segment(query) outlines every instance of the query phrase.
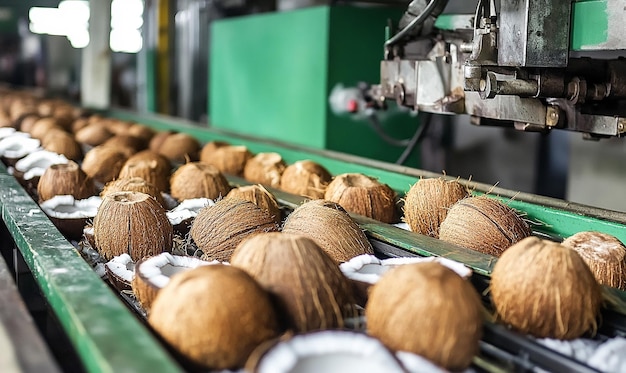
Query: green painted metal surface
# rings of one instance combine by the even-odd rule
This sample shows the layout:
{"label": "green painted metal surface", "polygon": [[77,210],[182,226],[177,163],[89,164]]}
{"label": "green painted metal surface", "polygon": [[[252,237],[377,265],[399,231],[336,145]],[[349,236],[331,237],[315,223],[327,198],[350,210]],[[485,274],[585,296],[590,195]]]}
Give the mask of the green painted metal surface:
{"label": "green painted metal surface", "polygon": [[572,13],[571,50],[578,50],[587,49],[591,46],[598,45],[604,43],[608,40],[608,31],[609,23],[607,9],[607,0],[588,0],[586,1],[579,1],[573,4]]}
{"label": "green painted metal surface", "polygon": [[59,232],[4,166],[0,164],[0,205],[2,218],[48,302],[55,313],[88,372],[178,372],[182,371],[151,334],[125,306],[73,247]]}
{"label": "green painted metal surface", "polygon": [[[379,83],[379,63],[383,56],[384,35],[381,31],[389,18],[397,20],[402,11],[379,8],[364,9],[355,7],[325,6],[301,9],[294,11],[259,15],[216,21],[212,27],[210,89],[209,99],[210,117],[213,126],[244,134],[256,135],[268,139],[276,139],[313,148],[337,150],[376,159],[395,161],[405,148],[388,145],[372,130],[365,119],[354,119],[348,115],[336,115],[330,109],[328,98],[333,88],[339,83],[348,88],[362,81]],[[406,115],[390,111],[382,122],[385,131],[395,138],[402,139],[410,137],[416,130],[419,121]],[[408,164],[419,165],[419,151],[415,151]]]}

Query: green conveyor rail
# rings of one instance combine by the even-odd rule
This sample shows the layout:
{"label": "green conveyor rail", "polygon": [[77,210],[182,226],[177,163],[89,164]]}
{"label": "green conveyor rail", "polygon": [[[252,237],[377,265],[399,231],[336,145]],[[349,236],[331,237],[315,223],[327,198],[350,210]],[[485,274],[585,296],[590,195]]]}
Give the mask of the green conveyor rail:
{"label": "green conveyor rail", "polygon": [[6,167],[0,163],[0,205],[2,218],[47,301],[57,316],[87,371],[119,373],[128,372],[181,372],[182,370],[153,336],[126,307],[107,285],[84,260],[73,246],[64,238],[12,175],[8,174]]}

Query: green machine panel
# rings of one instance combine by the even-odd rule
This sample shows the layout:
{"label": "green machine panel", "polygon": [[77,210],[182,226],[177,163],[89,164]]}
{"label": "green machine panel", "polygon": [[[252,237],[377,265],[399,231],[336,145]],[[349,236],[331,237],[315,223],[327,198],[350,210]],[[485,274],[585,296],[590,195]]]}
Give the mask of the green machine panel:
{"label": "green machine panel", "polygon": [[[359,81],[378,82],[380,78],[380,61],[383,56],[384,30],[388,20],[396,21],[401,15],[402,9],[376,8],[362,8],[343,6],[322,6],[287,12],[274,13],[217,21],[212,26],[209,112],[213,126],[244,134],[251,134],[270,139],[275,139],[319,149],[328,149],[394,162],[405,148],[392,146],[382,141],[365,119],[356,119],[346,115],[337,115],[331,111],[328,101],[331,90],[338,84],[354,87]],[[393,137],[400,139],[411,137],[418,125],[417,119],[401,112],[382,120],[383,129]],[[418,165],[418,151],[415,151],[408,163],[414,166]]]}

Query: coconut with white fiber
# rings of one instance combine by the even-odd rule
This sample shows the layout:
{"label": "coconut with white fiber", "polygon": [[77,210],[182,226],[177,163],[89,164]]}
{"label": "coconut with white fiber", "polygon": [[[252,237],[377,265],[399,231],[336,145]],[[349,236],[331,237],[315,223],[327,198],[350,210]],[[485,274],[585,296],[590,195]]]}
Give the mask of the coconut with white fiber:
{"label": "coconut with white fiber", "polygon": [[175,232],[184,237],[189,231],[194,218],[195,218],[201,209],[212,206],[216,203],[212,200],[207,198],[198,198],[194,199],[188,199],[184,200],[174,208],[166,213],[169,220],[173,227]]}
{"label": "coconut with white fiber", "polygon": [[127,159],[126,155],[113,147],[97,146],[87,152],[84,157],[81,167],[89,177],[101,183],[105,184],[117,178],[123,166]]}
{"label": "coconut with white fiber", "polygon": [[6,137],[0,140],[0,157],[7,166],[14,166],[17,161],[22,158],[35,151],[40,149],[40,140],[29,137],[29,134],[18,132],[14,134]]}
{"label": "coconut with white fiber", "polygon": [[356,317],[355,300],[350,282],[341,272],[334,261],[312,240],[303,236],[275,232],[259,234],[245,240],[237,247],[230,260],[231,265],[244,269],[265,289],[271,294],[275,302],[280,319],[285,321],[286,327],[298,333],[316,330],[344,328],[346,318]]}
{"label": "coconut with white fiber", "polygon": [[445,180],[442,178],[431,178],[427,179],[421,179],[416,182],[405,195],[404,200],[404,220],[409,226],[411,231],[436,238],[439,238],[439,229],[441,224],[445,219],[450,208],[458,201],[469,196],[467,188],[455,180]]}
{"label": "coconut with white fiber", "polygon": [[311,200],[297,207],[286,219],[283,228],[284,233],[300,234],[312,239],[328,254],[338,263],[348,261],[354,257],[364,254],[373,254],[373,248],[364,233],[357,224],[339,204],[330,201],[322,200]]}
{"label": "coconut with white fiber", "polygon": [[210,157],[202,158],[201,162],[215,166],[219,170],[224,173],[238,176],[242,175],[244,169],[246,164],[253,156],[246,146],[241,146],[227,145],[219,147],[212,153]]}
{"label": "coconut with white fiber", "polygon": [[71,195],[78,200],[85,199],[96,194],[95,186],[92,179],[91,180],[73,160],[65,164],[54,164],[48,167],[40,178],[37,189],[40,201],[45,201],[52,198],[57,195]]}
{"label": "coconut with white fiber", "polygon": [[234,198],[248,200],[254,203],[261,208],[266,210],[274,219],[278,224],[282,219],[282,214],[278,203],[275,197],[261,185],[250,185],[248,186],[243,186],[233,189],[227,194],[226,198]]}
{"label": "coconut with white fiber", "polygon": [[597,280],[601,284],[623,290],[626,290],[626,248],[621,241],[611,235],[599,232],[588,231],[576,233],[564,240],[562,244],[567,247],[574,249],[581,257],[589,267]]}
{"label": "coconut with white fiber", "polygon": [[314,199],[323,199],[327,185],[331,182],[332,176],[323,166],[310,160],[302,160],[288,166],[283,173],[281,179],[280,189],[293,194],[304,196]]}
{"label": "coconut with white fiber", "polygon": [[360,173],[346,173],[337,176],[329,183],[325,191],[324,199],[337,203],[347,211],[369,217],[376,220],[386,223],[391,223],[397,220],[397,216],[395,204],[396,200],[396,193],[387,185],[380,182],[376,179]]}
{"label": "coconut with white fiber", "polygon": [[172,249],[173,229],[166,216],[164,208],[150,195],[138,192],[115,192],[105,196],[93,222],[95,243],[97,251],[107,260],[127,252],[135,262],[145,257],[155,255]]}
{"label": "coconut with white fiber", "polygon": [[101,198],[97,196],[93,196],[85,199],[77,200],[72,195],[58,195],[41,203],[40,207],[62,234],[68,239],[78,241],[82,237],[84,228],[88,219],[94,218],[101,203]]}
{"label": "coconut with white fiber", "polygon": [[121,254],[123,255],[116,256],[106,263],[105,264],[105,270],[109,281],[118,291],[131,290],[131,283],[134,277],[135,262],[132,259],[127,253]]}
{"label": "coconut with white fiber", "polygon": [[278,321],[269,296],[254,279],[241,269],[224,265],[211,265],[198,267],[175,276],[158,294],[152,304],[148,319],[150,326],[160,335],[162,339],[187,360],[204,369],[220,370],[242,368],[252,351],[262,343],[276,337],[279,333]]}
{"label": "coconut with white fiber", "polygon": [[541,338],[574,339],[586,333],[594,334],[597,329],[597,320],[602,302],[601,288],[591,271],[577,252],[558,243],[533,237],[529,237],[506,249],[495,265],[490,284],[490,292],[499,320],[519,331]]}
{"label": "coconut with white fiber", "polygon": [[166,286],[174,275],[203,265],[220,264],[218,261],[208,262],[195,257],[172,255],[169,253],[164,253],[141,260],[135,264],[134,271],[135,274],[131,283],[132,289],[138,301],[146,311],[149,311],[152,303],[159,291]]}
{"label": "coconut with white fiber", "polygon": [[286,165],[280,154],[273,152],[268,152],[264,153],[259,153],[247,161],[243,173],[243,177],[247,180],[253,183],[257,183],[269,186],[275,188],[279,187],[282,174],[286,167]]}
{"label": "coconut with white fiber", "polygon": [[227,195],[231,188],[226,178],[216,167],[200,162],[190,162],[179,167],[172,175],[170,181],[170,185],[171,195],[179,201],[195,198],[205,198],[216,199],[221,198]]}

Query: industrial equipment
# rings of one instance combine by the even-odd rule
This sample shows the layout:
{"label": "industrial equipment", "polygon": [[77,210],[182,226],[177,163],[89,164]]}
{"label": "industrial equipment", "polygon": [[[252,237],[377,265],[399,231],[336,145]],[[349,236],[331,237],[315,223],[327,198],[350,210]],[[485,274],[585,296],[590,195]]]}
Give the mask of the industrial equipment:
{"label": "industrial equipment", "polygon": [[450,114],[470,114],[474,124],[509,126],[526,131],[546,131],[557,128],[581,132],[590,137],[622,136],[626,131],[626,42],[623,37],[626,27],[623,22],[626,10],[620,0],[543,1],[527,0],[479,0],[474,14],[442,14],[448,0],[413,0],[399,23],[399,31],[387,39],[384,46],[384,59],[381,63],[380,84],[372,86],[369,92],[372,105],[381,109],[389,99],[417,111]]}

